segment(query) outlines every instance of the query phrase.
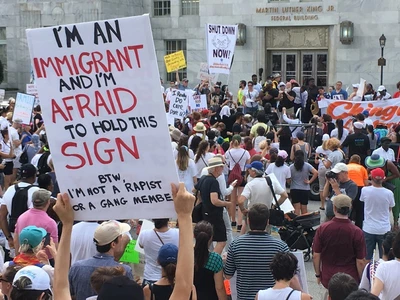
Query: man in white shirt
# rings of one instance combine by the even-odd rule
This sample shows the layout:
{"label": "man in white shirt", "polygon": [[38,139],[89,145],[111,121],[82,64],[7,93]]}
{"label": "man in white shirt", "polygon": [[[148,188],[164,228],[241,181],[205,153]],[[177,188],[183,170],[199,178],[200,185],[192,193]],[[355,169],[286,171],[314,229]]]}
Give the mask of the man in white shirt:
{"label": "man in white shirt", "polygon": [[364,215],[363,230],[365,238],[367,254],[366,255],[366,260],[370,260],[372,259],[374,248],[375,250],[378,243],[379,257],[382,258],[382,247],[383,237],[386,232],[390,231],[391,227],[390,222],[390,214],[392,209],[395,205],[394,199],[394,195],[392,191],[383,187],[382,184],[385,178],[385,173],[381,168],[377,168],[370,171],[372,186],[365,187],[361,190],[360,201],[364,202]]}
{"label": "man in white shirt", "polygon": [[14,182],[16,178],[18,170],[21,166],[21,164],[19,161],[19,159],[22,153],[22,144],[21,146],[22,141],[20,138],[19,134],[19,130],[21,129],[23,121],[20,119],[17,119],[13,120],[13,125],[8,128],[10,140],[11,140],[14,148],[14,153],[16,157],[13,162],[13,177],[11,181],[12,182]]}
{"label": "man in white shirt", "polygon": [[72,230],[71,239],[70,249],[71,253],[71,265],[80,260],[84,260],[93,257],[97,252],[96,247],[93,241],[93,237],[96,230],[100,223],[94,222],[79,222],[73,226]]}
{"label": "man in white shirt", "polygon": [[382,85],[378,87],[377,92],[377,100],[386,100],[391,99],[391,96],[387,91],[385,87],[385,86]]}
{"label": "man in white shirt", "polygon": [[[283,115],[282,116],[284,121],[288,124],[301,124],[301,123],[300,119],[296,118],[296,114],[292,114],[288,117],[286,113],[286,108],[284,107],[283,106],[282,111]],[[297,133],[301,131],[302,128],[299,126],[290,126],[289,128],[291,132],[292,136],[292,138],[297,138]]]}
{"label": "man in white shirt", "polygon": [[254,89],[253,82],[249,80],[248,85],[247,84],[248,89],[244,91],[245,102],[244,109],[245,107],[245,112],[246,114],[250,114],[254,117],[258,110],[258,101],[259,93],[258,91]]}
{"label": "man in white shirt", "polygon": [[393,161],[391,162],[395,161],[395,155],[394,150],[389,147],[390,143],[391,143],[391,139],[387,137],[383,137],[381,140],[381,147],[378,148],[372,152],[372,155],[377,154],[381,157],[382,157],[386,160]]}

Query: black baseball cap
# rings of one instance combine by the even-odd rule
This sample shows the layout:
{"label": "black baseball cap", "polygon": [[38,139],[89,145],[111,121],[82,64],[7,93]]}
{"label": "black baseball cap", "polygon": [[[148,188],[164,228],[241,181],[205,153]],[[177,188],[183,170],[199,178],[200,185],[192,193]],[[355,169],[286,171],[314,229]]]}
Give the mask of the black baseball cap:
{"label": "black baseball cap", "polygon": [[22,179],[25,179],[34,177],[36,175],[37,171],[36,167],[32,164],[28,163],[23,165],[22,165],[20,169],[20,174]]}

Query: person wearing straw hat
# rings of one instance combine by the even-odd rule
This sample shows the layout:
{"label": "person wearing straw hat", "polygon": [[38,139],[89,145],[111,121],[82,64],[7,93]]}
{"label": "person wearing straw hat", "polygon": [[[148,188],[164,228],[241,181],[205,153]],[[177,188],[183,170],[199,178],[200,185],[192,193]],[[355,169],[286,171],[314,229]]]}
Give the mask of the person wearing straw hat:
{"label": "person wearing straw hat", "polygon": [[231,203],[223,201],[217,178],[222,174],[224,167],[224,163],[222,158],[217,156],[208,160],[208,165],[206,168],[208,171],[208,175],[202,177],[195,187],[196,190],[200,192],[203,207],[202,210],[203,220],[207,221],[213,225],[214,232],[213,239],[216,244],[214,252],[221,254],[226,244],[227,238],[226,229],[223,217],[223,207],[229,208]]}
{"label": "person wearing straw hat", "polygon": [[208,141],[208,138],[205,133],[206,133],[206,127],[203,122],[197,122],[195,126],[194,125],[193,130],[195,133],[189,137],[188,144],[189,149],[191,144],[191,143],[194,137],[194,136],[198,136],[202,138],[202,140],[204,140]]}

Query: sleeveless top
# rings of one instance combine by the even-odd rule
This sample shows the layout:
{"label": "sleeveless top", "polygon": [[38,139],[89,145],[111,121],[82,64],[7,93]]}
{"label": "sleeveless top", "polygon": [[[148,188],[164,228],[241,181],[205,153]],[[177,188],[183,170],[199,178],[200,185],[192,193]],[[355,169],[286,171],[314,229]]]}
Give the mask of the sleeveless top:
{"label": "sleeveless top", "polygon": [[170,297],[173,291],[173,287],[170,285],[162,285],[150,284],[149,286],[151,293],[151,300],[169,300]]}
{"label": "sleeveless top", "polygon": [[260,290],[258,293],[258,300],[272,300],[270,299],[279,300],[301,300],[301,292],[296,290],[295,289],[292,293],[293,288],[288,287],[281,289],[277,289],[269,288],[265,290]]}
{"label": "sleeveless top", "polygon": [[308,158],[308,152],[306,146],[309,144],[307,143],[306,143],[303,145],[298,144],[299,147],[302,152],[303,150],[304,156],[306,162]]}

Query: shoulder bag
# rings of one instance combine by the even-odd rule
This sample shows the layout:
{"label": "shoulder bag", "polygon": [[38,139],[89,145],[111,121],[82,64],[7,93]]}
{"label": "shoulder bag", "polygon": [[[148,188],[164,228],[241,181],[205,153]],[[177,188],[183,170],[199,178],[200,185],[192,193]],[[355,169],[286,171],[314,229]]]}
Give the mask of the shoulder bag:
{"label": "shoulder bag", "polygon": [[284,224],[284,213],[280,208],[279,202],[276,198],[275,191],[274,191],[271,179],[269,176],[264,177],[266,178],[267,183],[271,190],[273,197],[275,201],[276,205],[275,208],[272,203],[270,210],[268,211],[270,212],[269,223],[270,225],[279,226],[283,226]]}

